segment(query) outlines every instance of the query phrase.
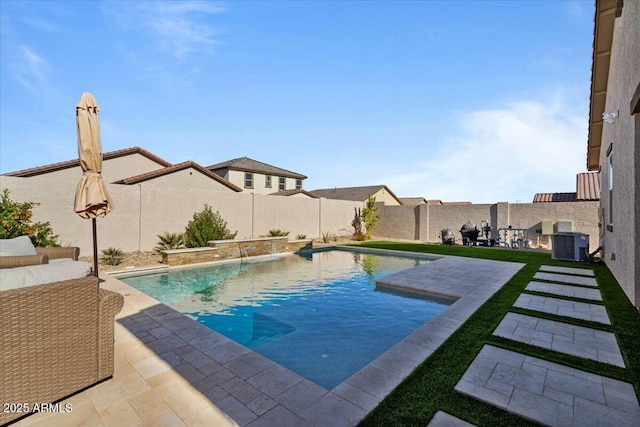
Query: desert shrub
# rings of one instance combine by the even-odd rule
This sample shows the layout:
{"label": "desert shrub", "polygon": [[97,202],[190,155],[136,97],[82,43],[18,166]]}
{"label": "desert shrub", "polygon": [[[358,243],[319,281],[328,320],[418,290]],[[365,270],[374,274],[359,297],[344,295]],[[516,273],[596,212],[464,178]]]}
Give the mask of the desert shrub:
{"label": "desert shrub", "polygon": [[367,199],[365,207],[362,211],[361,219],[364,224],[365,230],[366,238],[371,238],[373,230],[374,230],[380,218],[380,217],[377,213],[377,208],[375,204],[375,196],[369,195]]}
{"label": "desert shrub", "polygon": [[223,219],[218,211],[213,212],[211,207],[205,204],[204,210],[193,215],[193,219],[187,225],[184,235],[184,242],[186,247],[206,247],[209,240],[227,240],[235,238],[237,231],[232,233],[227,227],[227,222]]}
{"label": "desert shrub", "polygon": [[31,202],[27,202],[19,203],[11,200],[9,196],[9,189],[3,189],[0,204],[0,238],[5,239],[13,238],[24,235],[29,236],[34,246],[39,247],[59,246],[58,240],[58,236],[54,234],[51,226],[49,222],[32,222],[32,209],[35,203]]}
{"label": "desert shrub", "polygon": [[363,230],[363,223],[362,216],[360,208],[354,208],[355,214],[351,224],[354,229],[354,232],[352,238],[357,241],[362,241],[366,239],[365,234]]}
{"label": "desert shrub", "polygon": [[285,231],[278,229],[271,229],[267,234],[260,236],[263,237],[283,237],[288,235],[289,233],[289,231]]}
{"label": "desert shrub", "polygon": [[184,247],[184,233],[174,233],[164,232],[164,235],[156,235],[159,239],[154,250],[154,251],[159,253],[164,250],[179,249]]}
{"label": "desert shrub", "polygon": [[302,240],[307,238],[308,237],[304,234],[300,234],[296,235],[295,239],[298,240]]}
{"label": "desert shrub", "polygon": [[324,243],[328,243],[332,240],[333,236],[332,236],[331,232],[327,231],[323,231],[325,232],[322,232],[321,238],[323,242]]}
{"label": "desert shrub", "polygon": [[124,257],[124,254],[122,250],[114,247],[109,247],[109,248],[102,250],[102,255],[103,254],[101,258],[104,263],[110,265],[119,265]]}

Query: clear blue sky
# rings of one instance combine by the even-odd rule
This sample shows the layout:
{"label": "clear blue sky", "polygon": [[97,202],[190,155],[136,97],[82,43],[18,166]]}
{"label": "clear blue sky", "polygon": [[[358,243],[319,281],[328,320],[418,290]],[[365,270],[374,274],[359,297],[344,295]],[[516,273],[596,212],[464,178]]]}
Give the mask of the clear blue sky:
{"label": "clear blue sky", "polygon": [[103,152],[140,146],[173,163],[192,159],[204,166],[245,156],[307,175],[306,189],[386,184],[400,197],[420,196],[448,201],[497,202],[530,202],[536,192],[575,191],[575,174],[585,170],[594,1],[279,1],[179,2],[105,1],[0,1],[0,173],[77,158],[74,106],[84,91],[93,93],[100,106]]}

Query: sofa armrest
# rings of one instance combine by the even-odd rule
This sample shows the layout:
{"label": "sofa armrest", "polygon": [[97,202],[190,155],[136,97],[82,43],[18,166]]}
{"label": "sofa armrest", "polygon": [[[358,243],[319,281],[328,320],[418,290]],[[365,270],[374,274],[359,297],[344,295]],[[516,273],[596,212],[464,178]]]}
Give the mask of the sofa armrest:
{"label": "sofa armrest", "polygon": [[49,259],[48,255],[44,254],[40,254],[36,255],[12,256],[4,256],[0,257],[0,269],[21,267],[26,266],[44,264],[48,264]]}
{"label": "sofa armrest", "polygon": [[49,259],[70,258],[74,260],[78,260],[79,254],[79,247],[37,247],[36,251],[38,255],[47,255]]}
{"label": "sofa armrest", "polygon": [[114,368],[114,326],[115,316],[119,313],[123,306],[124,302],[124,298],[121,294],[101,288],[100,287],[99,292],[98,344],[98,377],[100,380],[113,376]]}

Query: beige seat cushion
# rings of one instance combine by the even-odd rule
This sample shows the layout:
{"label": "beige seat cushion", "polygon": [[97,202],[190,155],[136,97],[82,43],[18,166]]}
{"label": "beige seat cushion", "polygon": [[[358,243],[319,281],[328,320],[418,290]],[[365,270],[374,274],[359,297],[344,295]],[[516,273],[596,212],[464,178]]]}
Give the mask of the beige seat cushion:
{"label": "beige seat cushion", "polygon": [[41,284],[80,278],[89,276],[91,269],[88,263],[81,261],[67,261],[65,262],[58,262],[51,264],[44,264],[21,267],[2,269],[0,271],[0,291],[21,288]]}

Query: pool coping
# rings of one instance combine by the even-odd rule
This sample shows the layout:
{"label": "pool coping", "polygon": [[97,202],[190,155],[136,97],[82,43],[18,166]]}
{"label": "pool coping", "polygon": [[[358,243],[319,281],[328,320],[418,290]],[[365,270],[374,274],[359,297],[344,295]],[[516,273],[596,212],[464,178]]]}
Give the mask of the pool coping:
{"label": "pool coping", "polygon": [[[437,316],[427,322],[333,389],[327,390],[197,322],[120,281],[121,273],[113,274],[101,285],[124,294],[126,307],[118,318],[120,323],[128,328],[127,318],[139,311],[174,333],[183,344],[188,344],[212,358],[236,377],[238,382],[257,390],[267,399],[275,403],[266,413],[256,413],[250,402],[210,399],[213,404],[223,410],[240,425],[257,425],[275,421],[277,417],[287,417],[305,425],[326,425],[328,421],[342,425],[355,425],[421,363],[428,357],[525,264],[400,251],[356,248],[349,246],[336,245],[320,248],[317,252],[334,249],[392,255],[408,255],[436,259],[429,263],[391,274],[378,280],[377,285],[458,299]],[[179,330],[174,327],[178,315],[192,322],[183,321]],[[167,272],[178,268],[194,268],[194,265],[166,268]],[[161,271],[157,269],[143,271],[138,274]]]}

